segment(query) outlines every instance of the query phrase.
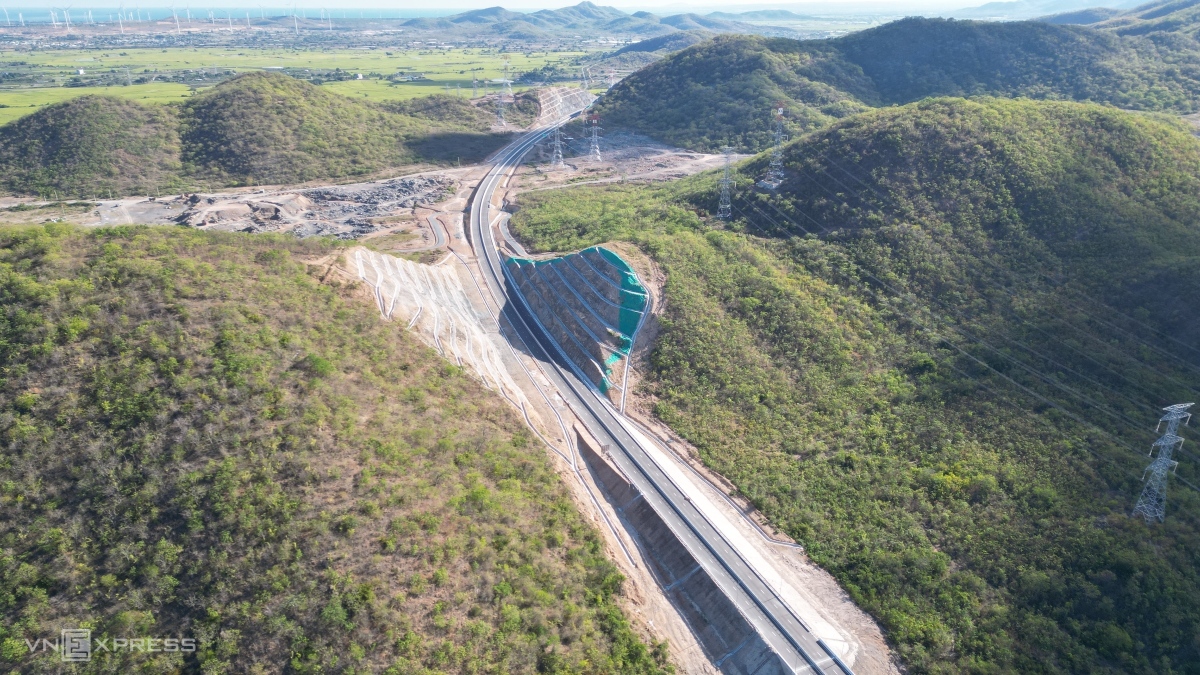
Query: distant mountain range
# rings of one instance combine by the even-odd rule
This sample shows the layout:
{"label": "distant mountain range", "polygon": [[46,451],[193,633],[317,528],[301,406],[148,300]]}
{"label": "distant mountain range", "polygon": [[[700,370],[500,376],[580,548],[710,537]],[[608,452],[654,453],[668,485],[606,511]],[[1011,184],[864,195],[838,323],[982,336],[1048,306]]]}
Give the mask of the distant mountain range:
{"label": "distant mountain range", "polygon": [[759,11],[736,14],[715,12],[704,15],[689,13],[661,16],[642,11],[630,14],[612,7],[600,6],[588,1],[569,7],[527,13],[512,11],[499,6],[470,11],[447,17],[411,19],[402,25],[419,30],[450,31],[469,34],[487,33],[529,37],[574,32],[579,33],[630,34],[642,37],[656,37],[680,31],[704,31],[715,33],[785,34],[787,29],[746,22],[753,21],[793,21],[807,18],[787,11]]}
{"label": "distant mountain range", "polygon": [[1109,8],[1095,7],[1079,11],[1062,13],[1043,17],[1039,20],[1049,23],[1087,25],[1108,30],[1120,35],[1129,36],[1146,35],[1154,33],[1173,33],[1187,35],[1195,39],[1200,31],[1200,0],[1156,0],[1124,11]]}
{"label": "distant mountain range", "polygon": [[987,3],[980,6],[965,8],[951,12],[946,15],[955,18],[1019,20],[1090,9],[1100,7],[1118,9],[1129,9],[1138,5],[1140,0],[1008,0]]}

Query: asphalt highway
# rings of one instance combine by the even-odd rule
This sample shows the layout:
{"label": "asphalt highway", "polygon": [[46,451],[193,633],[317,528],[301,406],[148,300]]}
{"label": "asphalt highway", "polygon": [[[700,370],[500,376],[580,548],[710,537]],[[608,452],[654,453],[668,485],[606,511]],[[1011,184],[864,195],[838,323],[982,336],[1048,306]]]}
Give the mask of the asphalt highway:
{"label": "asphalt highway", "polygon": [[641,446],[641,433],[580,375],[560,365],[569,359],[549,357],[558,349],[505,272],[492,225],[494,193],[529,150],[551,130],[571,119],[567,116],[552,124],[525,134],[495,156],[491,169],[476,189],[470,205],[469,237],[489,293],[530,353],[543,364],[543,370],[561,396],[597,440],[608,447],[614,461],[742,615],[793,672],[832,675],[853,675],[848,668],[836,661],[795,613],[782,601],[776,591],[722,535]]}

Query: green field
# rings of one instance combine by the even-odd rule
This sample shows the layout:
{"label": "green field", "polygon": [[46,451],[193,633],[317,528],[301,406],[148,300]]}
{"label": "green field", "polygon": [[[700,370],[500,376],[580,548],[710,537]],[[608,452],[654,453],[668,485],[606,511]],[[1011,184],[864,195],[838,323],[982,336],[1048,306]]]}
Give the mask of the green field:
{"label": "green field", "polygon": [[[167,76],[190,69],[214,72],[293,68],[320,70],[340,69],[350,73],[362,73],[366,79],[326,83],[336,93],[376,100],[401,100],[445,92],[445,85],[461,87],[463,96],[470,96],[472,77],[491,79],[502,78],[504,60],[508,60],[513,74],[553,65],[567,66],[585,52],[502,53],[490,49],[419,50],[383,47],[373,48],[328,50],[191,48],[193,49],[55,50],[24,51],[0,50],[0,68],[16,67],[41,77],[48,86],[0,88],[0,125],[24,116],[37,108],[87,94],[105,93],[159,104],[186,96],[192,88],[210,86],[213,82],[154,82],[124,86],[61,86],[79,76],[85,82],[128,70],[130,77]],[[426,81],[394,83],[380,78],[399,72],[425,74]]]}
{"label": "green field", "polygon": [[118,96],[138,100],[144,103],[166,103],[188,96],[192,90],[186,85],[178,83],[159,83],[155,82],[141,85],[100,87],[47,87],[0,90],[0,105],[7,106],[0,109],[0,124],[4,124],[33,112],[40,107],[91,94]]}

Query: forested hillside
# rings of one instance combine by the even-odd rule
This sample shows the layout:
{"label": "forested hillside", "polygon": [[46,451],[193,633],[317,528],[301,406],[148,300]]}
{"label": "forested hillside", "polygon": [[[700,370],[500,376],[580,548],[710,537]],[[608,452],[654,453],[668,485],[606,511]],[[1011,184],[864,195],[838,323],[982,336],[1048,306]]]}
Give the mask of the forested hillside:
{"label": "forested hillside", "polygon": [[[489,132],[494,116],[464,100],[440,95],[419,101],[378,105],[345,97],[282,74],[259,72],[239,76],[187,99],[180,105],[147,106],[115,97],[91,96],[50,106],[0,128],[0,190],[13,194],[44,194],[56,191],[62,196],[118,195],[239,185],[288,183],[359,176],[422,161],[475,161],[507,142],[508,135]],[[536,117],[536,101],[522,101],[517,116]]]}
{"label": "forested hillside", "polygon": [[10,193],[39,194],[57,190],[64,196],[103,194],[152,193],[156,186],[167,188],[177,186],[181,173],[179,128],[178,116],[172,108],[158,106],[148,106],[115,97],[87,96],[44,108],[16,122],[0,127],[0,189]]}
{"label": "forested hillside", "polygon": [[96,650],[86,672],[395,672],[568,672],[659,673],[664,648],[648,649],[633,632],[616,602],[623,581],[518,416],[499,398],[351,295],[357,287],[324,282],[329,266],[302,265],[300,258],[338,253],[329,242],[257,235],[222,235],[178,228],[75,229],[51,225],[0,232],[0,437],[0,660],[6,672],[57,672],[63,664],[54,652],[30,654],[27,644],[56,638],[63,628],[90,628],[94,639],[153,637],[197,640],[196,653]]}
{"label": "forested hillside", "polygon": [[1126,37],[1088,27],[1029,22],[995,23],[915,18],[898,21],[833,40],[802,41],[744,36],[721,36],[681,51],[626,78],[607,95],[597,109],[610,123],[635,128],[665,141],[693,149],[714,149],[726,144],[754,152],[769,146],[772,103],[783,100],[790,134],[804,133],[869,106],[902,104],[937,95],[969,96],[988,95],[1101,102],[1133,110],[1192,112],[1200,109],[1200,43],[1183,34]]}
{"label": "forested hillside", "polygon": [[878,618],[913,673],[1200,673],[1200,455],[1187,451],[1171,481],[1167,520],[1151,525],[1131,516],[1162,405],[1198,400],[1200,383],[1200,142],[1175,122],[1090,105],[1023,101],[936,99],[856,116],[791,144],[786,151],[788,179],[776,196],[753,189],[766,160],[741,165],[730,224],[696,215],[716,208],[715,175],[700,176],[666,187],[587,187],[525,194],[512,226],[526,244],[540,250],[567,250],[614,239],[636,241],[667,273],[661,333],[642,392],[657,415],[699,448],[702,457],[839,579],[857,603]]}

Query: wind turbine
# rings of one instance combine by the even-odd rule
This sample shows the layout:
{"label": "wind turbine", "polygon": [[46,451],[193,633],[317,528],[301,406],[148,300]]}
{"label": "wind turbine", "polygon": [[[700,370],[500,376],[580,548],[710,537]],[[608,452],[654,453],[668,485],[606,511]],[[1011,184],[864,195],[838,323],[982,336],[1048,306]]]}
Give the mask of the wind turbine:
{"label": "wind turbine", "polygon": [[[69,11],[70,7],[69,6],[65,8],[59,8],[63,13],[66,30],[66,32],[69,36],[70,30],[70,22]],[[56,16],[53,8],[51,11],[52,14],[52,18]],[[57,23],[55,23],[55,27],[57,27]]]}
{"label": "wind turbine", "polygon": [[176,11],[173,5],[171,8],[173,18],[175,22],[177,30],[177,35],[181,34],[181,30]]}
{"label": "wind turbine", "polygon": [[4,8],[4,12],[7,26],[11,26],[12,25],[6,8]]}

